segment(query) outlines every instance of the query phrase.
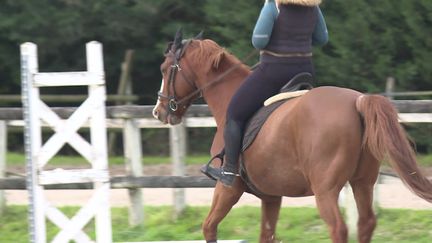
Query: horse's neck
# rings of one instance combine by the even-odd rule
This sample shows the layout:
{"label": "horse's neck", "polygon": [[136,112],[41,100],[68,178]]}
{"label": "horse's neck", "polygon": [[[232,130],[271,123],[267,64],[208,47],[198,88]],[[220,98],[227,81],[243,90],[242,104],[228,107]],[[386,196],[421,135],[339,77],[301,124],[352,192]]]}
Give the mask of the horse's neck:
{"label": "horse's neck", "polygon": [[[229,74],[213,86],[205,91],[203,95],[208,105],[210,110],[216,121],[218,129],[224,126],[226,114],[230,100],[240,85],[250,72],[246,66],[239,66],[238,70],[234,70]],[[208,77],[207,81],[208,80],[213,80],[218,77],[221,73],[213,75],[215,77]]]}

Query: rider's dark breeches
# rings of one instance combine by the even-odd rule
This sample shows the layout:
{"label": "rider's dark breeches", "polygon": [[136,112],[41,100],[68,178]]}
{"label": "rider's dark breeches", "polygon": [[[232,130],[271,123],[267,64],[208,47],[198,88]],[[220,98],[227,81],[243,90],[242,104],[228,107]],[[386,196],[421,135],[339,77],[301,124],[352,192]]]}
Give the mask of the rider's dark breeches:
{"label": "rider's dark breeches", "polygon": [[303,72],[308,72],[314,74],[313,66],[310,59],[306,59],[302,62],[298,61],[295,63],[261,63],[246,79],[232,98],[227,111],[227,119],[231,119],[244,124],[263,104],[266,99],[278,93],[280,89],[292,78],[297,74]]}
{"label": "rider's dark breeches", "polygon": [[261,63],[246,79],[232,98],[228,108],[226,126],[224,134],[226,157],[226,162],[224,167],[230,171],[234,166],[237,167],[237,162],[242,142],[243,130],[247,122],[252,116],[263,104],[266,99],[278,93],[280,89],[292,78],[297,74],[303,72],[308,72],[314,75],[314,71],[312,63],[310,59],[299,59],[292,63]]}

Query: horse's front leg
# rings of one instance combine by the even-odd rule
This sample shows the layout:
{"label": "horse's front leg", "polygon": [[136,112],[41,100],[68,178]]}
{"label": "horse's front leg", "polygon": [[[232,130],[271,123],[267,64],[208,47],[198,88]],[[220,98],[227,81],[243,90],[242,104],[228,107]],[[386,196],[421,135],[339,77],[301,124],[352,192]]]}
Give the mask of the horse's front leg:
{"label": "horse's front leg", "polygon": [[216,185],[213,197],[212,205],[209,213],[202,226],[204,236],[207,243],[213,242],[217,242],[217,229],[218,225],[228,213],[231,209],[238,201],[245,190],[245,185],[240,179],[236,179],[236,180],[231,188],[226,187],[221,183],[219,181]]}
{"label": "horse's front leg", "polygon": [[260,243],[271,243],[276,242],[275,236],[276,226],[278,219],[279,214],[281,205],[282,197],[268,197],[264,198],[261,198],[262,206],[261,232],[260,237]]}

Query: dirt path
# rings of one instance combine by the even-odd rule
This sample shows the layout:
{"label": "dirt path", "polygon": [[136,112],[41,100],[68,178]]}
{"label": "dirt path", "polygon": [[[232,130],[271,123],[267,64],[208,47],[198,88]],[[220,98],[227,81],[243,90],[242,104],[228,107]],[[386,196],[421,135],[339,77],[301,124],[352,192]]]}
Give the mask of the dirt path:
{"label": "dirt path", "polygon": [[[387,176],[383,178],[383,184],[380,184],[377,192],[380,207],[387,208],[432,209],[432,204],[429,203],[411,193],[402,183],[399,179]],[[46,196],[51,203],[58,206],[75,205],[83,205],[89,198],[92,192],[83,190],[60,190],[56,191],[47,191]],[[145,205],[172,205],[174,189],[143,189],[143,201]],[[211,204],[213,188],[193,188],[191,189],[185,189],[186,204],[193,206],[202,206]],[[283,198],[283,207],[315,207],[314,197],[306,197],[302,198]],[[8,204],[21,205],[28,204],[28,196],[26,191],[18,191],[13,190],[5,192]],[[127,206],[129,201],[127,191],[122,189],[111,190],[111,198],[110,202],[112,206],[117,207]],[[171,170],[170,164],[160,166],[146,166],[144,170],[146,175],[169,175]],[[249,194],[244,194],[236,206],[243,206],[247,205],[256,206],[260,206],[260,200]],[[198,166],[187,166],[187,175],[199,175]],[[123,168],[111,168],[111,176],[124,174]],[[9,170],[15,173],[23,173],[22,168],[13,168]],[[342,191],[340,199],[342,204],[344,199],[344,194]]]}

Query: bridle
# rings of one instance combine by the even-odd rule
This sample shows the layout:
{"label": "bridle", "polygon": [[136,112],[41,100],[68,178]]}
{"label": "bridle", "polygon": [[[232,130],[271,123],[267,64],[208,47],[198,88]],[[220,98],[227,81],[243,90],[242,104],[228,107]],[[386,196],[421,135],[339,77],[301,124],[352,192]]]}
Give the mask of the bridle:
{"label": "bridle", "polygon": [[[191,103],[196,99],[200,98],[202,95],[201,91],[192,80],[187,77],[183,72],[181,72],[182,69],[180,65],[180,60],[183,56],[187,48],[191,42],[191,40],[186,40],[182,45],[180,49],[175,50],[171,49],[165,56],[172,56],[174,62],[170,66],[170,70],[168,78],[168,95],[164,95],[161,90],[158,93],[158,99],[164,99],[168,100],[168,108],[169,108],[168,112],[176,112],[179,106],[185,103],[189,100],[189,103]],[[188,95],[183,98],[179,99],[178,98],[175,86],[176,76],[178,72],[182,77],[190,86],[194,88],[193,95]],[[196,93],[195,90],[200,90],[200,92]],[[184,64],[188,66],[186,61]],[[170,94],[172,89],[172,94]]]}
{"label": "bridle", "polygon": [[[179,106],[185,103],[190,104],[195,100],[202,97],[204,90],[215,84],[219,82],[230,73],[239,67],[248,60],[255,54],[258,52],[256,49],[250,52],[243,60],[243,62],[239,62],[233,65],[223,73],[213,80],[207,83],[201,87],[198,87],[191,79],[187,78],[183,71],[181,72],[182,68],[180,66],[180,59],[184,56],[185,51],[192,41],[193,40],[183,40],[180,48],[174,48],[169,47],[170,49],[165,56],[173,56],[173,62],[170,66],[170,70],[168,78],[168,95],[163,95],[162,90],[158,92],[158,98],[159,100],[163,99],[168,100],[168,107],[167,112],[170,114],[175,112],[178,110]],[[194,88],[194,91],[182,98],[178,99],[178,98],[175,88],[175,84],[177,72],[181,74],[183,79],[192,87]],[[185,59],[183,64],[188,65]],[[171,96],[170,91],[172,90],[173,94]],[[196,82],[196,75],[192,72],[195,77]]]}

